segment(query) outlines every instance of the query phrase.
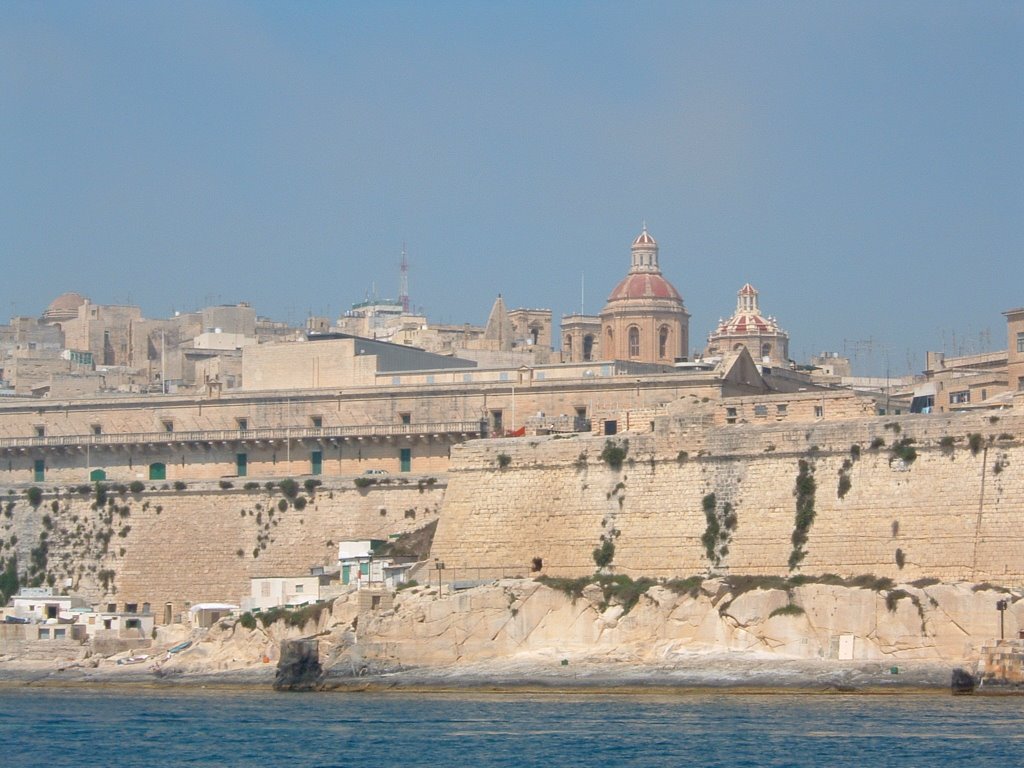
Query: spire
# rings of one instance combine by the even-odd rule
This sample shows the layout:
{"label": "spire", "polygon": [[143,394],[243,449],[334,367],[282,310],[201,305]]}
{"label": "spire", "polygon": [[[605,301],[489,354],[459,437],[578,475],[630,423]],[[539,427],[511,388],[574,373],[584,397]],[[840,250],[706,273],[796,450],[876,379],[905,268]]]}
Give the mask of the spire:
{"label": "spire", "polygon": [[485,328],[484,339],[497,342],[498,351],[508,351],[512,349],[513,333],[512,325],[509,319],[507,310],[501,294],[499,293],[493,305]]}

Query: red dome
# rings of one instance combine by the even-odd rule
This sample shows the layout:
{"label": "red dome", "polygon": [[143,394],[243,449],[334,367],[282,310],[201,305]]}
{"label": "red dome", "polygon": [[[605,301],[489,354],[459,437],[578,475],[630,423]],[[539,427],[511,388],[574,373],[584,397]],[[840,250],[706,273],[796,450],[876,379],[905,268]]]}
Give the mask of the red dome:
{"label": "red dome", "polygon": [[681,295],[667,280],[658,273],[652,272],[629,273],[616,287],[609,296],[608,301],[639,299],[666,299],[682,303]]}

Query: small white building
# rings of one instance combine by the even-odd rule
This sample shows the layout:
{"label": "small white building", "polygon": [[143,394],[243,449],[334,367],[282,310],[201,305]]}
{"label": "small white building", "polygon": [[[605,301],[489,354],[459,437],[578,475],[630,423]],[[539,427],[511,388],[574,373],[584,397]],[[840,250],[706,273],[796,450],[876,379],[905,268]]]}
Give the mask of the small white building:
{"label": "small white building", "polygon": [[28,619],[35,622],[55,621],[63,619],[69,624],[74,620],[71,614],[72,609],[87,607],[85,601],[79,597],[66,595],[55,595],[52,587],[23,587],[11,600],[10,609],[7,613],[18,618]]}
{"label": "small white building", "polygon": [[239,606],[225,603],[200,603],[189,607],[189,616],[191,624],[195,627],[208,628],[214,625],[223,618],[235,615],[239,612]]}
{"label": "small white building", "polygon": [[316,602],[320,599],[321,576],[296,576],[294,577],[254,577],[250,579],[250,595],[242,599],[242,611],[265,610],[276,607],[300,606]]}
{"label": "small white building", "polygon": [[376,549],[385,542],[378,540],[360,540],[356,541],[343,541],[339,543],[338,563],[341,577],[341,583],[345,585],[354,584],[359,587],[372,585],[394,587],[406,581],[408,572],[414,563],[415,558],[395,558],[387,556],[378,556],[374,554]]}

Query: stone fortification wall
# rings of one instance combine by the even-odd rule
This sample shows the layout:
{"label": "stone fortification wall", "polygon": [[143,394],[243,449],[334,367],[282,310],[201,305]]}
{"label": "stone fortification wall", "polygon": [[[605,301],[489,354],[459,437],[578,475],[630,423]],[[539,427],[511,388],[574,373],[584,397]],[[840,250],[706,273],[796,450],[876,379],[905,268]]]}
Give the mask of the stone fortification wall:
{"label": "stone fortification wall", "polygon": [[41,576],[59,589],[66,589],[100,605],[148,604],[161,622],[168,602],[174,619],[191,603],[221,601],[236,603],[249,592],[249,577],[307,575],[311,566],[336,563],[339,540],[387,539],[389,535],[419,528],[437,517],[443,496],[444,482],[410,479],[409,483],[355,488],[351,481],[326,483],[311,494],[302,489],[295,500],[286,500],[280,490],[221,489],[215,484],[192,484],[184,490],[152,490],[149,483],[140,494],[108,492],[103,504],[98,504],[94,489],[83,495],[73,488],[48,489],[34,509],[23,492],[0,498],[0,561],[15,555],[23,577]]}
{"label": "stone fortification wall", "polygon": [[[449,579],[526,574],[539,565],[549,575],[576,576],[594,572],[596,548],[611,556],[611,571],[636,576],[681,576],[704,573],[774,574],[801,573],[873,574],[906,581],[921,578],[982,581],[1018,586],[1024,579],[1024,419],[1007,411],[1000,415],[913,416],[803,425],[704,427],[697,418],[678,416],[655,434],[622,434],[612,440],[629,444],[625,461],[617,471],[600,459],[605,437],[534,438],[468,443],[453,449],[448,491],[432,554],[445,562]],[[796,530],[798,501],[804,510],[806,542]]]}

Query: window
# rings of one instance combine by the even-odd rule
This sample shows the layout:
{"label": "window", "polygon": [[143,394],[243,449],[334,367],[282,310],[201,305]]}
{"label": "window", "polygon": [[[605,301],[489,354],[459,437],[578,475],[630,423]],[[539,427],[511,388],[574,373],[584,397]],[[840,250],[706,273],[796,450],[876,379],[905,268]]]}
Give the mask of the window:
{"label": "window", "polygon": [[1024,377],[1018,377],[1017,386],[1018,391],[1024,391]]}
{"label": "window", "polygon": [[500,381],[504,382],[509,380],[509,376],[508,372],[500,372],[499,377],[499,381]]}
{"label": "window", "polygon": [[45,437],[45,426],[41,425],[35,425],[35,437]]}
{"label": "window", "polygon": [[466,373],[464,373],[462,378],[463,382],[472,382],[473,380],[472,374]]}
{"label": "window", "polygon": [[770,357],[771,353],[771,343],[764,343],[761,347],[761,357],[766,358]]}
{"label": "window", "polygon": [[632,325],[628,330],[628,356],[632,358],[640,356],[640,333],[638,328]]}
{"label": "window", "polygon": [[300,583],[296,583],[294,589],[295,594],[299,594],[303,593],[304,589],[304,585]]}
{"label": "window", "polygon": [[141,619],[127,619],[125,622],[125,628],[130,630],[132,629],[137,630],[141,629]]}
{"label": "window", "polygon": [[815,405],[814,408],[814,414],[815,418],[822,418],[823,416],[824,409],[822,405]]}
{"label": "window", "polygon": [[240,431],[248,430],[248,418],[240,417],[236,419],[237,429]]}
{"label": "window", "polygon": [[1018,332],[1016,335],[1016,344],[1018,353],[1024,353],[1024,332]]}
{"label": "window", "polygon": [[728,424],[732,424],[736,423],[737,415],[737,407],[726,407],[726,421]]}
{"label": "window", "polygon": [[500,410],[491,410],[491,428],[493,432],[501,434],[503,427],[503,412]]}
{"label": "window", "polygon": [[400,412],[398,415],[402,424],[411,424],[411,412]]}
{"label": "window", "polygon": [[583,361],[591,362],[593,355],[594,336],[587,334],[583,340]]}
{"label": "window", "polygon": [[756,404],[754,407],[754,412],[755,416],[762,417],[766,417],[768,412],[768,407],[764,404]]}
{"label": "window", "polygon": [[568,335],[564,338],[564,343],[563,345],[565,353],[565,357],[569,360],[572,360],[573,352],[572,337]]}
{"label": "window", "polygon": [[108,603],[107,606],[107,612],[110,613],[115,613],[116,611],[116,603]]}
{"label": "window", "polygon": [[102,434],[102,425],[98,424],[92,424],[91,427],[92,434],[97,435]]}
{"label": "window", "polygon": [[45,479],[45,461],[42,459],[36,459],[33,466],[34,472],[34,482],[43,482]]}
{"label": "window", "polygon": [[949,400],[950,404],[963,404],[970,403],[970,390],[964,391],[951,392],[949,395]]}
{"label": "window", "polygon": [[162,424],[164,431],[169,433],[174,431],[173,421],[169,420],[162,420]]}
{"label": "window", "polygon": [[659,358],[667,358],[668,347],[669,331],[668,326],[661,326],[659,333]]}
{"label": "window", "polygon": [[786,415],[788,411],[788,404],[782,403],[777,405],[777,415]]}
{"label": "window", "polygon": [[138,612],[138,605],[135,603],[125,603],[125,612],[128,613],[133,613],[133,614]]}
{"label": "window", "polygon": [[323,428],[323,420],[322,416],[310,416],[311,422],[311,426],[314,428]]}

